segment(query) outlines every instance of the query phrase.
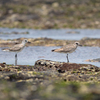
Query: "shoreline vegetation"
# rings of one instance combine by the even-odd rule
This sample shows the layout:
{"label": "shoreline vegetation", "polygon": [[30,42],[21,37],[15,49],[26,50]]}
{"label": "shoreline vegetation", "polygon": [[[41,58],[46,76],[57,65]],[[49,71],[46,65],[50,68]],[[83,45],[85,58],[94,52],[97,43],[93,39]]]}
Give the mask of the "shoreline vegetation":
{"label": "shoreline vegetation", "polygon": [[89,28],[93,29],[95,28],[99,29],[100,27],[100,1],[98,0],[61,0],[28,0],[28,3],[27,0],[22,1],[18,0],[1,0],[0,3],[0,27],[19,28],[24,28],[41,29],[52,29],[69,28],[79,28],[84,29]]}

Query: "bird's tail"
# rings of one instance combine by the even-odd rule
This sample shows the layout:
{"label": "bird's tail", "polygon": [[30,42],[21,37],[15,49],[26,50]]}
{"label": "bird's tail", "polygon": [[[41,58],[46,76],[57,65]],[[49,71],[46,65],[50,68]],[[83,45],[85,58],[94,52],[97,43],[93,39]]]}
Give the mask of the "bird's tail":
{"label": "bird's tail", "polygon": [[57,49],[53,49],[52,52],[62,52],[64,50],[61,48]]}
{"label": "bird's tail", "polygon": [[50,51],[54,52],[57,51],[55,50],[57,49],[54,49]]}
{"label": "bird's tail", "polygon": [[54,52],[56,50],[54,49],[50,51]]}
{"label": "bird's tail", "polygon": [[9,49],[2,49],[2,51],[9,51]]}

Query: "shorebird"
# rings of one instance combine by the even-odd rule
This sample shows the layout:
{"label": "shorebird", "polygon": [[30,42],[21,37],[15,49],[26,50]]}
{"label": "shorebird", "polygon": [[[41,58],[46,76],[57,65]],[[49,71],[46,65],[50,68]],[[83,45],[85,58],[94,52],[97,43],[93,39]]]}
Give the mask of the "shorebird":
{"label": "shorebird", "polygon": [[25,38],[22,42],[22,43],[14,45],[13,47],[5,49],[3,49],[3,51],[16,52],[15,55],[15,65],[17,65],[17,53],[21,51],[22,51],[25,46],[26,43],[31,43],[26,39]]}
{"label": "shorebird", "polygon": [[67,57],[67,62],[69,62],[68,55],[70,53],[74,52],[78,46],[83,46],[79,44],[81,43],[78,42],[76,42],[73,44],[66,45],[58,49],[55,49],[51,51],[54,52],[58,52],[63,53],[67,53],[66,59]]}

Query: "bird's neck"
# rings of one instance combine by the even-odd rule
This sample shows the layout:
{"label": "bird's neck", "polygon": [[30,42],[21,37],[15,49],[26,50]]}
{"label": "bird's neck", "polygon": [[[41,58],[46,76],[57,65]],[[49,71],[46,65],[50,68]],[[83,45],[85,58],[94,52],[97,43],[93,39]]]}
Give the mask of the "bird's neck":
{"label": "bird's neck", "polygon": [[78,46],[79,45],[76,45],[76,49]]}
{"label": "bird's neck", "polygon": [[23,42],[21,43],[24,45],[27,43]]}
{"label": "bird's neck", "polygon": [[78,47],[78,45],[75,46]]}

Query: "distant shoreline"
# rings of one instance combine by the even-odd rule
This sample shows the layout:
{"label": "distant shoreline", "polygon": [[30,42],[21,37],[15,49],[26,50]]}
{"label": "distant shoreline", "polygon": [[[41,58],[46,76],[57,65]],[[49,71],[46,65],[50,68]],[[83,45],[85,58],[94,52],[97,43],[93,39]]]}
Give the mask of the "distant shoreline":
{"label": "distant shoreline", "polygon": [[100,29],[100,22],[99,24],[100,18],[99,10],[100,8],[100,1],[94,0],[96,1],[88,0],[84,0],[84,3],[83,0],[77,0],[77,2],[76,2],[72,0],[42,0],[44,1],[39,0],[33,1],[35,0],[28,0],[30,2],[27,2],[27,0],[21,1],[19,0],[10,0],[8,3],[8,0],[3,0],[1,1],[0,2],[0,27],[17,28],[23,28],[40,29],[52,29],[69,28],[78,28],[85,29],[89,28],[94,29]]}

